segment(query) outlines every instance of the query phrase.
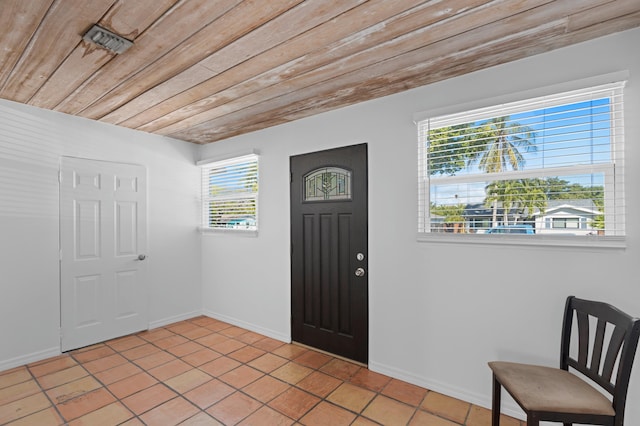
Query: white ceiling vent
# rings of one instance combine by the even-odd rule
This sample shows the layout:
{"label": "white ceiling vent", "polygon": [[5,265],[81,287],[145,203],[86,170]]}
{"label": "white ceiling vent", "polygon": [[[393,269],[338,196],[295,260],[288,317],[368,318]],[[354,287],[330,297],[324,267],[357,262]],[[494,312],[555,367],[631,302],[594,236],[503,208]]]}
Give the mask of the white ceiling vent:
{"label": "white ceiling vent", "polygon": [[97,25],[95,25],[84,34],[83,39],[104,48],[117,54],[121,54],[134,44],[133,42],[107,30]]}

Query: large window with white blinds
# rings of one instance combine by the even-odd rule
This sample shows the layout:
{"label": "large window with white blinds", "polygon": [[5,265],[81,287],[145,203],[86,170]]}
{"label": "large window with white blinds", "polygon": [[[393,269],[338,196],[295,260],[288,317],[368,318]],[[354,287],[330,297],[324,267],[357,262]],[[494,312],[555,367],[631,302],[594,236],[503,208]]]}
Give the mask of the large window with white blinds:
{"label": "large window with white blinds", "polygon": [[258,227],[258,157],[255,153],[224,160],[201,164],[202,174],[202,188],[203,228],[213,230],[257,231]]}
{"label": "large window with white blinds", "polygon": [[625,235],[623,175],[624,139],[623,128],[623,82],[619,82],[453,114],[431,117],[418,122],[419,140],[419,234],[486,234],[494,234],[522,234],[522,238],[573,237],[577,239],[619,239]]}

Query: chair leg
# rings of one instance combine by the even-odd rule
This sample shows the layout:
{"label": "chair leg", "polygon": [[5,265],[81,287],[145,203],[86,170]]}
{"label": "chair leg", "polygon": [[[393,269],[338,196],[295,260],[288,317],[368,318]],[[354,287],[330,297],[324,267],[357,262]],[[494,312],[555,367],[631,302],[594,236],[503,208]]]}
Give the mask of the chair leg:
{"label": "chair leg", "polygon": [[530,414],[528,414],[527,417],[527,426],[539,426],[539,419],[534,417]]}
{"label": "chair leg", "polygon": [[501,395],[501,384],[496,378],[495,373],[493,376],[493,382],[492,405],[492,426],[499,426],[500,422],[500,417]]}

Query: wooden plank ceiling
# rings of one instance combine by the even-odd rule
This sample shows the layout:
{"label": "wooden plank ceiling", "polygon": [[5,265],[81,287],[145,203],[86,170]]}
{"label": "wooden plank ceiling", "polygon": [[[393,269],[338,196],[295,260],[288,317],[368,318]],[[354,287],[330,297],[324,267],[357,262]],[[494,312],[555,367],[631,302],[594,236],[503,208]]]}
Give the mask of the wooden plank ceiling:
{"label": "wooden plank ceiling", "polygon": [[[640,25],[640,0],[453,0],[431,1],[407,0],[8,0],[0,0],[0,98],[193,142],[204,144],[449,78]],[[82,35],[95,23],[134,42],[133,46],[120,56],[83,40]]]}

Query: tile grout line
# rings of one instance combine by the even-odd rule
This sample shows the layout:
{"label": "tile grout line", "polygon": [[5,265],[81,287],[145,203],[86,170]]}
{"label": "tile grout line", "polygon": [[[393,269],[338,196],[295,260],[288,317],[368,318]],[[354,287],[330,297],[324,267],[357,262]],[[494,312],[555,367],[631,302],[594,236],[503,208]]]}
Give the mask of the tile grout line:
{"label": "tile grout line", "polygon": [[[142,337],[138,336],[146,342],[156,347],[161,351],[166,353],[170,355],[176,359],[186,363],[191,367],[191,370],[197,370],[211,377],[211,380],[221,380],[217,377],[213,376],[209,373],[200,369],[199,366],[195,366],[181,359],[184,358],[169,352],[169,349],[176,346],[190,342],[195,343],[201,346],[206,349],[209,349],[222,355],[219,358],[227,356],[229,354],[222,354],[214,350],[191,338],[184,336],[182,333],[173,331],[168,327],[161,327],[159,328],[164,329],[173,334],[172,336],[165,337],[168,338],[175,336],[180,336],[186,339],[186,342],[181,343],[165,348],[158,346],[155,342],[159,341],[164,339],[159,339],[155,341],[150,341]],[[186,421],[199,414],[203,413],[208,416],[217,421],[222,422],[206,411],[214,405],[220,401],[218,401],[209,407],[203,409],[196,405],[191,401],[184,397],[183,393],[178,393],[175,397],[158,405],[159,406],[170,401],[181,397],[198,409],[198,412],[183,421]],[[215,331],[208,328],[206,326],[204,327],[198,325],[189,320],[184,320],[199,327],[205,328],[212,332],[204,336],[198,337],[201,338],[214,334],[219,334],[223,336],[228,339],[234,338],[230,336],[224,336],[218,332],[231,327],[231,325],[218,331]],[[139,367],[142,368],[145,373],[149,374],[165,386],[168,390],[175,391],[171,387],[166,384],[165,381],[171,379],[161,380],[151,374],[147,369],[142,367],[138,364],[135,364]],[[229,395],[228,394],[224,399],[233,394],[237,392],[244,394],[248,397],[255,399],[234,386],[233,385],[234,392]],[[167,364],[173,361],[168,361],[153,367],[156,368]],[[222,374],[225,374],[236,369],[245,364],[246,363],[241,363],[240,365],[229,371]],[[158,406],[155,406],[144,412],[139,415],[141,415],[150,411]],[[242,421],[254,413],[250,413],[239,421]],[[135,360],[130,360],[125,357],[129,362],[135,363]],[[197,386],[189,391],[193,390],[205,384],[200,384],[202,385]],[[144,389],[133,394],[131,395],[144,391]],[[223,381],[221,382],[230,386],[232,386],[228,384]],[[172,377],[176,377],[179,375],[184,373],[181,373]],[[144,344],[136,346],[137,347],[143,345],[147,343],[142,343]],[[260,403],[264,406],[267,404]],[[245,347],[249,345],[245,343]],[[133,334],[137,336],[139,334]],[[246,385],[247,387],[250,383]],[[134,347],[130,349],[134,349]],[[145,357],[141,357],[141,359]],[[188,354],[184,355],[187,356]]]}
{"label": "tile grout line", "polygon": [[[159,339],[155,341],[150,341],[138,335],[144,332],[139,332],[128,336],[135,336],[146,342],[139,345],[131,347],[121,351],[109,346],[128,361],[127,362],[135,365],[139,368],[141,368],[144,373],[149,375],[155,379],[158,383],[154,384],[153,387],[157,384],[162,384],[164,387],[172,392],[176,393],[176,395],[166,401],[164,401],[155,406],[151,407],[147,410],[138,414],[134,412],[126,406],[122,400],[116,397],[116,399],[132,413],[134,417],[144,424],[144,423],[140,417],[141,416],[166,403],[174,400],[180,398],[182,398],[189,403],[198,409],[198,412],[188,418],[183,421],[185,421],[201,413],[208,415],[213,418],[209,413],[194,404],[189,400],[185,398],[183,394],[178,392],[165,383],[169,379],[161,380],[157,377],[150,373],[149,370],[155,368],[160,367],[167,364],[173,361],[168,361],[164,363],[159,364],[149,369],[143,367],[135,362],[135,360],[130,359],[123,355],[123,352],[137,348],[146,344],[150,344],[156,348],[160,351],[168,354],[177,359],[181,360],[181,358],[173,354],[167,350],[169,347],[165,349],[155,344],[156,341],[163,340]],[[176,335],[182,336],[190,342],[195,342],[191,339],[186,337],[179,333],[176,333],[166,327],[160,327],[157,329],[163,329],[168,331]],[[127,398],[142,392],[149,388],[144,388],[146,389],[141,389],[127,396]],[[198,369],[198,371],[202,371],[200,369],[188,363],[192,369]],[[214,377],[205,372],[202,372],[208,374],[212,379],[216,379]],[[137,359],[142,359],[146,357],[141,357]],[[172,335],[167,337],[173,337]],[[108,340],[106,343],[108,346]],[[130,421],[131,419],[126,420]],[[201,346],[205,347],[204,345]]]}
{"label": "tile grout line", "polygon": [[[41,392],[47,399],[51,404],[57,414],[63,422],[63,425],[67,423],[62,414],[59,410],[58,407],[44,389],[41,384],[35,376],[28,365],[25,365],[25,367],[32,378],[37,385]],[[50,407],[44,409],[35,413],[38,413],[44,411]],[[19,419],[15,419],[11,422],[18,420]],[[20,417],[22,418],[27,417],[28,416]],[[36,414],[32,413],[28,415]]]}
{"label": "tile grout line", "polygon": [[[269,372],[265,372],[256,369],[248,364],[252,361],[266,354],[271,354],[280,358],[287,362],[281,366],[283,366],[290,362],[296,362],[294,361],[305,353],[299,354],[297,357],[291,358],[283,357],[277,354],[273,354],[273,350],[271,351],[263,351],[266,353],[259,356],[248,361],[240,361],[242,364],[223,374],[226,374],[239,368],[243,366],[259,371],[263,374],[260,378],[256,379],[251,382],[246,384],[241,388],[237,388],[234,386],[232,386],[236,392],[240,393],[252,399],[256,400],[254,397],[244,391],[246,387],[266,376],[270,377],[286,385],[291,388],[299,390],[315,397],[319,399],[315,404],[306,411],[297,419],[293,419],[286,414],[276,410],[274,410],[278,412],[294,422],[299,422],[299,420],[310,412],[316,407],[323,401],[329,403],[334,406],[345,409],[331,402],[326,400],[326,397],[320,398],[304,389],[297,386],[298,382],[294,384],[285,381],[277,377],[272,376],[270,373],[277,370],[277,368]],[[248,330],[244,333],[240,334],[236,336],[227,336],[220,332],[232,327],[231,327],[227,327],[213,333],[219,334],[229,339],[237,341],[244,344],[243,348],[240,348],[234,351],[230,352],[226,354],[220,354],[224,357],[228,357],[232,359],[238,360],[228,356],[235,352],[240,350],[248,346],[261,350],[262,350],[252,344],[237,339],[248,332]],[[273,401],[286,392],[288,390],[283,390],[283,391],[274,396],[270,399],[268,401],[264,402],[257,400],[261,404],[261,408],[265,407],[269,408],[273,410],[273,408],[269,406],[269,402]],[[304,367],[309,368],[313,371],[320,371],[319,368],[311,368],[305,365],[299,363],[295,363]],[[254,412],[250,413],[238,422],[239,423],[251,416]],[[283,342],[282,345],[274,349],[275,350],[281,347],[286,345],[287,343]],[[306,352],[313,349],[309,348],[304,348]],[[260,339],[253,343],[256,343],[265,339]],[[321,366],[326,365],[330,360],[329,360]],[[222,381],[228,385],[231,385],[223,380]],[[219,422],[221,420],[215,419]],[[327,356],[333,357],[327,354]],[[219,380],[219,378],[213,377]],[[199,369],[201,371],[198,367],[194,367]],[[211,416],[214,418],[216,416]]]}
{"label": "tile grout line", "polygon": [[[344,379],[329,375],[329,376],[341,381],[339,385],[325,396],[321,397],[306,390],[298,385],[304,378],[294,384],[286,382],[270,375],[270,373],[265,374],[296,389],[318,398],[319,400],[311,407],[306,411],[297,419],[292,420],[298,422],[315,408],[323,402],[335,407],[348,411],[356,416],[354,422],[360,417],[364,417],[373,422],[378,423],[362,414],[371,403],[375,400],[377,396],[382,395],[382,390],[386,388],[391,381],[383,388],[379,391],[373,391],[374,395],[368,403],[358,412],[346,407],[341,406],[327,399],[329,396],[343,384],[347,383],[363,388],[350,381],[358,371],[363,368],[369,369],[366,365],[342,358],[322,351],[318,351],[305,345],[299,345],[292,343],[296,346],[303,348],[304,352],[292,358],[281,357],[289,362],[292,362],[304,367],[309,368],[314,372],[326,374],[320,369],[333,360],[340,360],[358,366],[359,370],[349,375],[349,377]],[[311,367],[295,361],[309,351],[322,354],[331,358],[317,367]],[[279,396],[287,391],[284,391],[262,405],[269,406],[268,402],[275,400]],[[418,407],[415,406],[413,416],[417,411]],[[246,362],[241,365],[246,365],[251,368]],[[401,401],[397,401],[407,405],[409,405]],[[372,389],[362,388],[370,391]],[[243,392],[239,388],[238,392]],[[248,397],[252,396],[245,393]],[[310,374],[304,377],[308,377]],[[280,356],[275,354],[275,356]]]}
{"label": "tile grout line", "polygon": [[[95,380],[112,396],[113,396],[116,401],[121,403],[120,399],[115,396],[101,380],[92,373],[85,368],[82,362],[79,361],[74,355],[73,351],[68,351],[69,356],[76,362],[85,369],[90,376]],[[93,410],[80,416],[74,419],[68,420],[61,416],[66,424],[70,422],[81,418],[84,416],[96,411],[97,410]],[[64,402],[66,403],[75,399],[83,396],[94,391],[90,391]],[[135,413],[134,413],[125,406],[125,407],[135,418]],[[104,346],[109,347],[104,341],[103,343]],[[77,353],[83,353],[82,351]]]}
{"label": "tile grout line", "polygon": [[[288,362],[292,362],[304,367],[309,368],[313,371],[325,374],[321,369],[324,366],[330,362],[330,361],[335,359],[343,361],[359,367],[359,369],[350,375],[346,378],[341,378],[334,376],[330,375],[331,378],[332,376],[343,383],[341,384],[348,383],[373,392],[375,394],[368,403],[358,412],[354,411],[349,408],[341,406],[327,399],[334,391],[340,387],[339,385],[325,396],[320,398],[318,402],[314,406],[310,408],[298,419],[293,419],[294,421],[298,421],[313,410],[313,408],[317,407],[321,402],[325,402],[335,407],[346,410],[352,413],[357,417],[353,420],[356,421],[358,417],[363,417],[371,421],[375,421],[363,415],[364,412],[378,396],[384,396],[392,400],[407,406],[411,407],[414,411],[411,418],[412,418],[421,410],[420,408],[421,404],[424,400],[429,391],[427,391],[421,401],[418,405],[414,406],[403,401],[398,400],[390,396],[385,395],[381,392],[391,383],[392,379],[382,388],[378,391],[374,391],[368,388],[364,387],[354,384],[351,380],[355,375],[359,371],[363,368],[368,369],[368,367],[360,363],[352,362],[351,360],[347,360],[321,351],[317,351],[313,348],[302,345],[295,345],[305,349],[305,352],[291,358],[283,357],[277,354],[273,354],[273,351],[277,350],[278,348],[273,349],[272,351],[268,351],[265,353],[271,353],[272,355],[280,357]],[[305,353],[311,351],[329,356],[331,358],[321,365],[317,367],[310,367],[295,361],[299,358]],[[299,387],[298,384],[301,380],[294,384],[284,381],[278,378],[273,376],[269,373],[264,373],[264,374],[303,392],[316,397],[320,396],[311,393],[304,389]],[[231,325],[230,327],[225,327],[219,330],[214,332],[215,333],[223,335],[225,337],[238,341],[237,338],[243,334],[246,334],[246,332],[241,334],[237,336],[227,336],[220,332],[235,326]],[[274,400],[281,395],[287,391],[284,391],[279,394],[268,401],[264,403],[259,401],[262,405],[271,408],[268,403]],[[250,398],[256,399],[242,390],[234,387],[235,390],[245,395]],[[250,368],[253,368],[246,362],[242,362],[240,365],[229,371],[229,372],[234,370],[244,365]],[[250,343],[239,341],[247,346],[251,346],[257,348]],[[227,357],[236,351],[231,352],[226,354],[221,355]],[[260,379],[257,379],[252,382],[245,385],[243,388],[253,383]],[[181,335],[180,333],[176,333],[169,329],[173,333]],[[283,342],[283,344],[279,347],[281,347],[287,344]],[[188,338],[190,341],[194,341]],[[286,414],[279,412],[282,414],[286,415]],[[250,413],[247,417],[251,415]],[[239,348],[239,350],[243,348]]]}
{"label": "tile grout line", "polygon": [[[131,413],[133,417],[126,419],[123,423],[130,421],[134,418],[138,420],[143,424],[145,423],[139,418],[143,414],[153,409],[162,404],[174,399],[180,395],[177,395],[173,398],[170,399],[150,408],[144,412],[139,414],[136,413],[132,410],[123,402],[121,398],[119,398],[109,389],[107,385],[92,373],[87,371],[91,376],[95,380],[102,385],[102,386],[108,393],[114,397],[116,402],[122,405],[125,409]],[[123,356],[121,352],[108,345],[108,341],[103,343],[108,346],[118,354],[122,356],[126,359],[127,363],[133,363],[133,361]],[[92,411],[81,416],[75,419],[66,422],[74,421],[83,417],[84,416],[96,411],[97,410],[92,410]],[[158,384],[161,384],[170,389],[164,382],[158,380]],[[127,396],[128,397],[136,394],[143,391],[144,389],[137,391],[132,394]],[[110,370],[109,369],[100,371],[101,372]],[[111,368],[116,368],[119,366],[115,366]],[[126,381],[126,378],[121,379]],[[143,369],[144,372],[148,372],[147,371]],[[80,362],[77,359],[76,362]],[[107,406],[109,405],[111,404],[107,404]],[[124,364],[119,365],[125,365]],[[113,382],[116,383],[118,382]]]}
{"label": "tile grout line", "polygon": [[[269,373],[258,370],[248,364],[248,363],[260,357],[257,357],[247,362],[241,361],[234,358],[229,357],[229,355],[246,347],[252,347],[260,350],[266,353],[259,356],[262,356],[273,352],[263,350],[254,346],[250,343],[239,340],[236,338],[251,331],[248,330],[247,331],[237,336],[230,336],[224,335],[221,331],[234,327],[233,324],[229,326],[216,331],[210,329],[205,326],[203,328],[212,331],[212,333],[198,338],[203,338],[208,336],[212,334],[217,334],[222,336],[228,339],[234,340],[244,344],[244,346],[226,354],[220,353],[221,357],[219,358],[226,357],[237,361],[241,363],[234,368],[220,375],[221,376],[237,369],[241,367],[241,366],[245,366],[254,370],[259,371],[263,374],[260,378],[267,376],[271,377],[277,380],[290,386],[292,385],[278,378],[272,377]],[[258,409],[248,414],[236,423],[240,423],[248,418],[263,407],[269,408],[273,410],[268,404],[268,402],[272,401],[281,395],[287,390],[283,391],[266,402],[263,402],[254,398],[254,397],[243,391],[244,388],[257,381],[261,379],[258,378],[246,384],[241,388],[239,388],[226,382],[218,377],[212,376],[212,379],[220,380],[223,383],[233,388],[234,392],[226,396],[222,399],[214,403],[210,406],[205,409],[201,409],[198,407],[201,411],[215,420],[222,423],[222,420],[220,420],[213,415],[207,412],[208,408],[209,409],[221,401],[236,393],[239,393],[259,402],[262,405]],[[176,334],[186,338],[189,342],[193,342],[198,344],[206,348],[204,345],[197,341],[185,336],[181,333],[177,333]],[[199,366],[191,366],[201,372],[211,375],[200,368],[201,366],[206,364],[206,363]],[[278,411],[278,412],[294,422],[296,422],[296,419],[292,419],[285,414]],[[192,324],[199,325],[192,321],[187,320]],[[273,354],[274,355],[286,360],[286,358]],[[207,348],[211,350],[218,352],[213,348]],[[264,340],[264,338],[260,338],[258,341]],[[175,333],[171,330],[168,331]],[[287,344],[283,342],[283,345]],[[177,357],[180,359],[183,357]]]}
{"label": "tile grout line", "polygon": [[[62,353],[76,364],[47,374],[52,374],[77,366],[100,386],[115,400],[67,421],[56,404],[35,376],[31,368],[51,362],[46,360],[25,366],[30,378],[35,382],[40,392],[44,394],[51,406],[19,418],[21,419],[53,407],[56,414],[65,424],[76,420],[116,403],[131,415],[125,422],[136,420],[143,423],[142,416],[169,402],[181,399],[196,409],[194,414],[179,422],[185,422],[195,417],[204,415],[222,423],[216,416],[207,411],[236,393],[257,402],[257,408],[249,413],[241,413],[244,417],[236,422],[244,421],[259,411],[266,408],[297,424],[324,403],[355,416],[352,424],[360,419],[378,423],[363,413],[382,397],[412,409],[407,425],[422,412],[461,426],[467,425],[475,405],[468,403],[462,425],[422,406],[432,390],[422,388],[425,392],[416,404],[415,398],[401,392],[403,388],[389,388],[396,379],[370,371],[368,367],[306,346],[283,342],[210,317],[200,316],[149,330],[142,331]],[[128,407],[123,400],[151,388],[140,389],[120,399],[109,387],[142,372],[154,380],[153,386],[160,384],[174,395],[138,414]],[[291,390],[296,390],[318,400],[299,413],[294,409],[297,419],[269,404]],[[345,383],[372,393],[371,397],[359,411],[354,411],[358,407],[349,404],[341,405],[328,399]],[[214,380],[228,386],[232,391],[211,403],[200,405],[184,395]],[[265,377],[287,386],[282,391],[266,399],[253,397],[246,388]],[[184,386],[175,385],[186,390],[175,389],[166,382],[174,378],[192,371],[206,375],[207,379],[191,388],[190,378],[185,378]],[[176,374],[171,370],[166,371],[173,375],[162,380],[150,371],[176,361],[185,365],[186,370]],[[228,370],[213,374],[201,368],[218,359],[232,361],[238,364]],[[290,364],[310,371],[298,380],[295,375],[278,377],[273,373]],[[107,385],[108,372],[113,369],[126,366],[138,369],[135,374],[121,376],[114,382]],[[306,389],[299,384],[313,374],[318,374],[316,380],[323,380],[320,374],[338,382],[333,388],[333,383],[314,388],[311,380],[306,386],[311,390]],[[274,356],[279,365],[273,369],[265,359],[265,371],[249,364],[266,355]],[[242,367],[258,372],[258,378],[252,379],[253,373],[242,379],[240,370],[235,377],[229,376],[228,381],[222,377]],[[204,362],[198,360],[208,358],[205,353],[202,358],[193,358],[194,364],[184,359],[205,349],[216,353],[216,357]],[[113,353],[94,358],[87,356],[85,361],[81,363],[82,353],[106,348]],[[149,353],[134,359],[123,354],[149,344]],[[151,362],[147,368],[141,360],[159,354],[171,358],[156,365]],[[110,365],[115,359],[89,366],[96,372],[89,371],[86,365],[116,355],[123,361],[119,364]],[[210,344],[202,343],[198,340],[218,336],[221,340]],[[98,388],[66,400],[66,403],[98,390]],[[213,348],[231,341],[222,352]],[[347,364],[337,364],[329,369],[322,370],[334,361]],[[193,347],[177,348],[184,345],[198,345]],[[319,354],[328,358],[317,357],[313,354]],[[67,383],[83,379],[79,377]],[[238,353],[248,349],[247,353]],[[132,352],[130,356],[138,356]]]}
{"label": "tile grout line", "polygon": [[[240,393],[261,403],[261,407],[253,412],[247,414],[244,418],[240,419],[237,423],[240,423],[248,418],[264,406],[273,410],[268,404],[270,402],[274,400],[286,392],[286,389],[276,395],[268,401],[264,402],[258,400],[244,391],[243,389],[259,380],[263,377],[268,376],[280,382],[292,387],[293,385],[278,378],[270,375],[270,373],[264,372],[249,365],[248,363],[266,354],[271,354],[289,362],[291,362],[291,360],[272,353],[272,351],[265,351],[250,344],[239,340],[236,338],[251,331],[248,330],[237,336],[227,336],[219,332],[235,326],[231,325],[218,331],[214,331],[214,334],[219,334],[230,339],[243,343],[245,346],[227,354],[221,354],[221,357],[227,357],[231,354],[248,346],[261,350],[265,353],[247,362],[241,361],[234,358],[230,358],[240,362],[240,365],[222,374],[223,375],[235,370],[243,366],[259,371],[264,375],[259,378],[254,380],[241,388],[238,388],[227,383],[221,380],[224,383],[234,388],[235,392],[223,398],[223,400],[236,393]],[[292,419],[287,415],[277,410],[274,410],[295,422],[299,421],[296,419]],[[214,416],[206,412],[206,410],[201,410],[209,415],[217,421],[222,422]],[[218,401],[206,409],[208,409],[212,407],[220,401]],[[220,380],[220,377],[212,377],[215,379]],[[190,340],[191,341],[200,344],[198,341]],[[199,367],[194,367],[201,371],[202,371]],[[286,345],[284,341],[282,346]],[[259,339],[258,341],[265,340],[263,339]],[[211,350],[215,350],[210,348]]]}
{"label": "tile grout line", "polygon": [[[123,351],[124,352],[130,349],[134,349],[138,347],[148,343],[154,346],[160,351],[164,352],[176,358],[181,360],[182,357],[180,357],[168,351],[171,347],[178,346],[183,343],[192,342],[197,343],[205,348],[207,347],[198,342],[190,338],[186,337],[180,333],[172,330],[168,328],[162,327],[170,332],[175,336],[176,335],[180,336],[186,339],[188,341],[176,345],[170,346],[166,348],[163,348],[155,344],[155,341],[150,341],[134,333],[133,336],[136,336],[145,341],[147,343],[142,343],[139,345],[129,348],[121,350],[116,349],[109,345],[109,341],[105,342],[101,346],[108,347],[116,353],[121,356],[125,359],[127,363],[132,363],[138,367],[142,368],[145,373],[149,374],[148,370],[135,363],[135,360],[132,360],[123,355]],[[99,379],[92,373],[85,368],[82,362],[75,357],[72,352],[69,356],[79,365],[82,367],[85,372],[99,383],[109,392],[109,394],[113,396],[116,401],[121,402],[121,400],[114,395],[108,388],[106,384]],[[225,335],[219,332],[232,327],[225,327],[216,331],[210,329],[205,326],[204,328],[211,331],[211,333],[206,335],[215,334],[219,334],[228,339],[232,339],[238,341],[238,337],[246,333],[243,333],[237,336],[232,336]],[[297,384],[288,383],[278,378],[274,377],[267,373],[260,371],[265,376],[269,376],[291,387],[298,389],[303,392],[308,393],[307,391],[303,389],[298,387]],[[323,401],[324,401],[338,407],[340,407],[330,401],[326,400],[326,397],[320,399],[317,403],[303,414],[303,416],[312,410],[312,409]],[[302,354],[292,358],[281,357],[280,355],[274,354],[272,355],[277,356],[288,362],[295,362],[295,360],[302,355]],[[246,366],[249,368],[256,369],[248,365],[247,361],[241,361],[240,365],[236,366],[236,367],[229,371],[224,373],[225,374],[238,368],[241,366]],[[268,401],[264,403],[260,401],[261,406],[265,406],[269,407],[268,404],[271,401],[275,399],[286,391],[283,392],[275,396]],[[233,386],[235,391],[243,394],[252,399],[256,399],[242,390]],[[199,368],[201,366],[194,366],[189,364],[192,368],[202,372],[210,376],[210,374],[204,371]],[[48,395],[46,395],[49,400],[56,409],[57,412],[59,413],[57,406],[51,399]],[[247,346],[256,347],[249,343],[243,341],[239,341],[245,345],[243,347]],[[233,351],[226,354],[221,354],[221,357],[227,357],[236,351]],[[161,383],[168,389],[174,391],[163,381],[158,381]],[[321,371],[318,369],[327,364],[325,363],[317,368],[312,368],[312,371]],[[152,367],[154,368],[159,367],[166,364],[172,361],[166,361],[168,362]],[[179,394],[167,401],[162,402],[165,403],[178,397],[179,396],[183,396]],[[135,417],[139,419],[139,416],[130,410],[126,407],[133,415]],[[149,408],[145,413],[157,407],[156,406]],[[258,380],[258,379],[246,384],[245,387]],[[297,363],[296,364],[309,368],[310,367]],[[361,413],[356,413],[350,410],[348,410],[355,414],[358,415]],[[212,379],[216,379],[217,377],[212,376],[211,375]],[[39,388],[43,390],[38,381]],[[198,408],[201,412],[206,410]],[[29,369],[31,376],[35,378]],[[133,395],[142,391],[141,390],[131,395]],[[213,418],[209,413],[205,413]],[[265,354],[271,352],[265,351]],[[159,380],[156,376],[154,379]],[[169,336],[166,338],[173,337],[174,336]],[[348,380],[354,375],[351,375]],[[161,338],[156,341],[162,340]],[[94,351],[99,348],[95,348]],[[61,418],[65,418],[62,415]],[[251,362],[253,359],[248,361]],[[117,366],[111,367],[116,368]],[[70,400],[75,399],[74,397]],[[343,406],[339,408],[344,408]],[[247,417],[251,415],[250,413]],[[284,346],[286,343],[283,343]],[[230,357],[228,358],[235,359]],[[264,339],[260,339],[259,341]],[[239,348],[239,350],[243,348]],[[122,365],[126,363],[120,364]],[[297,419],[293,419],[294,421]],[[207,337],[206,336],[201,337]]]}

